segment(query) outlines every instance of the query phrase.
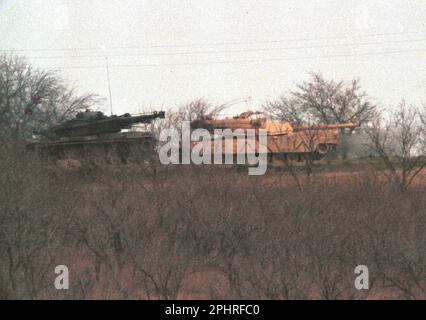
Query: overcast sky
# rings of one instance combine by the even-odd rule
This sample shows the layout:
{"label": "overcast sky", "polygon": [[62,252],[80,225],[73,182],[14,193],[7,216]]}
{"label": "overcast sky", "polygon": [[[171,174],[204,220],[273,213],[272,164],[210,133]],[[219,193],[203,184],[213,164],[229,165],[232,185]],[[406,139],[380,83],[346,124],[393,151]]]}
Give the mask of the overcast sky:
{"label": "overcast sky", "polygon": [[214,103],[223,103],[234,99],[251,97],[251,102],[235,105],[227,111],[232,114],[248,108],[256,108],[267,100],[288,92],[296,83],[308,79],[308,71],[321,71],[325,77],[344,80],[359,78],[364,89],[384,106],[394,106],[402,98],[417,105],[426,100],[426,0],[320,0],[269,1],[215,0],[154,0],[0,0],[0,49],[11,50],[26,56],[31,63],[40,67],[58,70],[64,78],[75,84],[81,92],[93,92],[108,98],[108,85],[105,64],[108,55],[114,113],[141,112],[156,109],[167,109],[199,97],[206,97]]}

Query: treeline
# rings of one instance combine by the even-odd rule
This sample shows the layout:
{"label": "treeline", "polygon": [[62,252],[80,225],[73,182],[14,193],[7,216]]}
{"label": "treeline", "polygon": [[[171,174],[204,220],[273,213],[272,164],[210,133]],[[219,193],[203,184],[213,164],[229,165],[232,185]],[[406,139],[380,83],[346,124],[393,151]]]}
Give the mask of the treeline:
{"label": "treeline", "polygon": [[[345,159],[350,155],[355,156],[380,155],[381,151],[376,149],[384,149],[393,156],[413,156],[425,154],[426,106],[420,107],[411,106],[403,101],[397,106],[380,106],[361,88],[359,79],[347,83],[343,81],[328,80],[318,73],[311,73],[308,80],[301,82],[278,98],[267,101],[258,108],[270,118],[295,124],[330,123],[354,123],[362,126],[355,136],[353,129],[340,129],[340,142],[337,153],[340,158]],[[28,140],[32,138],[34,133],[74,117],[76,113],[88,108],[96,109],[100,107],[103,100],[95,94],[78,94],[75,88],[67,84],[57,72],[41,70],[33,67],[22,57],[3,54],[0,58],[0,141]],[[226,108],[227,104],[215,105],[203,99],[196,100],[168,110],[166,120],[156,122],[151,129],[157,132],[165,127],[178,127],[182,120],[196,120],[207,115],[217,115]],[[402,146],[401,135],[407,136],[411,136],[408,145]]]}

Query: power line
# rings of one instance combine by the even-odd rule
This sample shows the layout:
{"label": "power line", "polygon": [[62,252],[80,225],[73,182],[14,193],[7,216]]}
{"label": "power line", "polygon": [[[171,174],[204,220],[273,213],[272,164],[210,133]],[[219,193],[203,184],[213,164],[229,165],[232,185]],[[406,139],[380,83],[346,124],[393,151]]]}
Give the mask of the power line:
{"label": "power line", "polygon": [[[356,57],[376,55],[396,54],[401,53],[405,53],[426,52],[426,49],[414,49],[410,50],[387,51],[375,52],[369,52],[357,54],[324,55],[314,56],[283,58],[259,59],[231,60],[214,61],[200,62],[176,63],[158,64],[130,64],[114,65],[110,65],[110,68],[122,68],[145,67],[159,67],[182,66],[205,65],[223,64],[246,63],[278,62],[283,61],[305,60],[310,59],[332,58],[351,57]],[[87,65],[83,66],[73,66],[63,67],[60,69],[91,69],[104,68],[104,66],[96,65]]]}
{"label": "power line", "polygon": [[[308,46],[280,47],[251,49],[224,50],[218,51],[217,50],[211,51],[195,51],[160,53],[149,53],[127,54],[110,54],[106,56],[110,57],[128,57],[151,56],[169,56],[182,55],[205,54],[239,53],[256,52],[278,51],[285,50],[315,49],[317,48],[340,47],[365,46],[370,45],[384,44],[407,43],[413,43],[426,41],[426,38],[422,39],[397,40],[385,41],[380,41],[356,43],[331,44]],[[69,55],[67,56],[30,56],[27,58],[36,59],[66,59],[89,58],[96,58],[105,57],[105,55]]]}
{"label": "power line", "polygon": [[242,41],[222,42],[204,43],[182,44],[152,45],[124,46],[114,46],[102,48],[100,47],[86,47],[52,48],[32,48],[10,49],[0,49],[1,52],[26,52],[33,51],[31,52],[44,51],[94,51],[112,49],[110,50],[123,49],[140,49],[163,48],[173,48],[196,47],[215,46],[238,45],[268,44],[276,43],[289,42],[309,41],[324,40],[335,40],[353,38],[360,38],[377,37],[414,34],[423,34],[426,32],[418,31],[409,31],[405,32],[381,33],[347,36],[343,36],[300,38],[295,38],[275,40],[251,41]]}

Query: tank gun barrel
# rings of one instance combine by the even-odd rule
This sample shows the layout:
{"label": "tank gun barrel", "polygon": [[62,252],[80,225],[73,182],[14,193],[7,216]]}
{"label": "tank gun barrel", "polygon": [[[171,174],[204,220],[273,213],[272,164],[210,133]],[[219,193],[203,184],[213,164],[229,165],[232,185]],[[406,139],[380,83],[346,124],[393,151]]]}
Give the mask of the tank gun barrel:
{"label": "tank gun barrel", "polygon": [[152,114],[148,114],[137,116],[124,116],[118,117],[121,123],[126,126],[126,125],[130,125],[140,123],[149,123],[153,120],[157,119],[158,118],[165,118],[165,114],[164,110],[159,112],[153,112]]}
{"label": "tank gun barrel", "polygon": [[142,123],[149,123],[155,119],[165,117],[165,112],[163,111],[137,116],[130,116],[128,113],[120,116],[113,116],[109,117],[105,116],[100,112],[84,112],[77,115],[76,119],[73,119],[51,128],[40,133],[49,139],[53,140],[65,137],[66,138],[81,137],[86,136],[108,134],[117,133],[124,129],[129,129],[133,124]]}
{"label": "tank gun barrel", "polygon": [[258,120],[254,120],[243,118],[239,118],[237,119],[210,119],[196,120],[191,123],[191,128],[194,129],[202,128],[207,129],[211,131],[215,129],[230,129],[232,130],[241,129],[245,130],[250,129],[259,128],[262,126],[262,122]]}
{"label": "tank gun barrel", "polygon": [[[265,121],[260,120],[238,119],[216,119],[214,120],[201,120],[193,122],[193,128],[207,127],[217,129],[245,129],[262,128]],[[293,131],[314,130],[337,129],[354,129],[360,126],[358,124],[348,123],[343,123],[341,124],[332,124],[328,125],[324,124],[312,125],[292,125]]]}
{"label": "tank gun barrel", "polygon": [[337,129],[354,129],[360,126],[358,124],[348,123],[343,123],[341,124],[332,124],[328,125],[324,124],[314,125],[294,125],[293,127],[293,131],[313,130],[318,130]]}

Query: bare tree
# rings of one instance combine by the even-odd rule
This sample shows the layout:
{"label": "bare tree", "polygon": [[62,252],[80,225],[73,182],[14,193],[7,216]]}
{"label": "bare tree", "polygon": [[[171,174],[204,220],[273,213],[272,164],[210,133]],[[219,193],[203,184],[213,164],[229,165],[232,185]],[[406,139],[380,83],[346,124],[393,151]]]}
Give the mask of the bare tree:
{"label": "bare tree", "polygon": [[203,98],[200,98],[195,100],[181,106],[174,112],[169,112],[169,120],[171,125],[176,128],[182,121],[196,121],[217,116],[225,107],[221,105],[217,106],[214,106],[209,102]]}
{"label": "bare tree", "polygon": [[321,121],[327,124],[332,123],[344,123],[353,122],[361,124],[373,119],[376,114],[376,105],[372,103],[366,93],[362,91],[359,84],[359,80],[353,80],[348,84],[342,81],[336,82],[333,80],[325,80],[320,73],[311,73],[311,80],[297,85],[297,89],[290,94],[298,101],[301,106],[309,110],[311,114]]}
{"label": "bare tree", "polygon": [[73,116],[77,112],[83,109],[87,108],[100,101],[98,97],[92,94],[78,95],[73,87],[68,87],[56,72],[39,70],[34,68],[26,62],[24,58],[10,55],[0,55],[0,138],[13,140],[31,137],[33,132],[63,121]]}
{"label": "bare tree", "polygon": [[284,95],[275,100],[267,101],[263,107],[263,110],[268,117],[278,120],[295,124],[302,124],[308,120],[309,115],[307,110],[301,106],[297,100],[293,98],[288,98]]}
{"label": "bare tree", "polygon": [[401,101],[398,110],[391,115],[391,121],[386,124],[381,120],[377,120],[370,126],[365,129],[369,139],[368,146],[375,152],[376,152],[385,165],[386,169],[385,174],[398,185],[401,191],[406,191],[413,181],[426,166],[425,147],[425,127],[422,123],[421,115],[417,109],[407,107],[405,101]]}
{"label": "bare tree", "polygon": [[[298,124],[302,122],[319,122],[327,124],[336,123],[350,123],[363,124],[372,120],[377,116],[377,107],[371,100],[366,93],[362,91],[358,80],[352,80],[349,84],[342,81],[327,80],[319,73],[311,73],[311,79],[296,85],[296,90],[291,91],[288,98],[284,96],[275,101],[269,101],[263,106],[266,113],[275,118],[285,121]],[[347,137],[351,130],[344,129],[340,129],[341,142],[339,148],[341,157],[345,159],[348,153]]]}

